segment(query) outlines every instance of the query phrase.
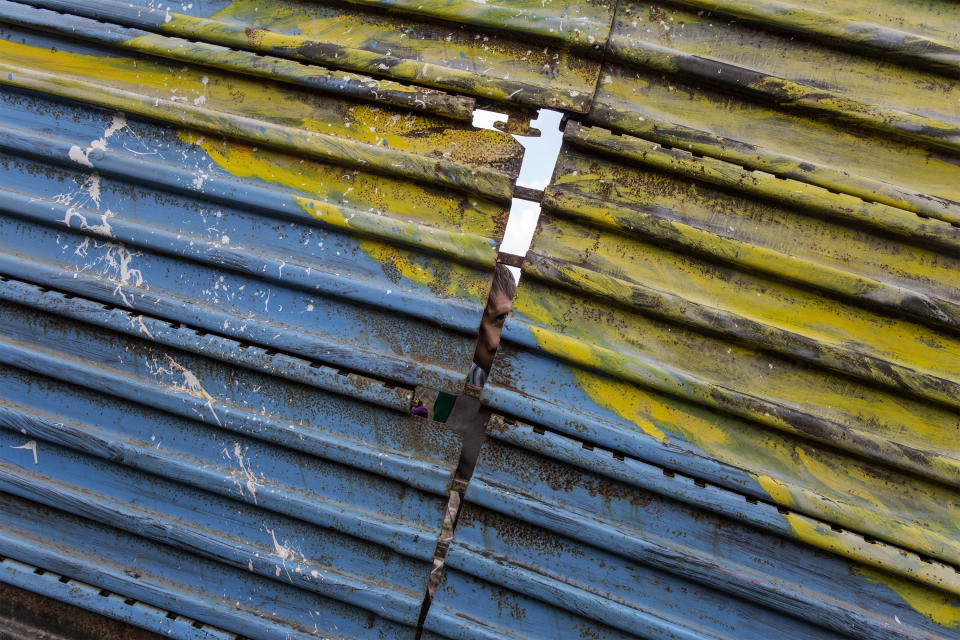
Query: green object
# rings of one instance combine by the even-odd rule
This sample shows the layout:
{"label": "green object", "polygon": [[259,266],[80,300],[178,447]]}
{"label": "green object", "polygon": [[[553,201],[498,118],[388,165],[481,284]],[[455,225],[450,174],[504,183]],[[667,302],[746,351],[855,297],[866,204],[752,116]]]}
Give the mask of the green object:
{"label": "green object", "polygon": [[457,396],[443,392],[439,392],[435,401],[433,409],[433,417],[434,421],[442,423],[446,422],[454,406]]}

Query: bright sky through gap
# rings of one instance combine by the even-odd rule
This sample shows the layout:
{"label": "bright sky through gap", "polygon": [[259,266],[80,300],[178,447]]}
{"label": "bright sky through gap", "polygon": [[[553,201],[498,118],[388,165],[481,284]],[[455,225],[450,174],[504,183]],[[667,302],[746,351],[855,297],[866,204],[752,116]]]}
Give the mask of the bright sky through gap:
{"label": "bright sky through gap", "polygon": [[[542,109],[531,125],[541,131],[541,137],[513,136],[526,149],[516,185],[544,191],[550,181],[562,141],[562,133],[559,128],[562,116],[559,112]],[[524,256],[530,245],[540,213],[539,204],[514,198],[512,201],[510,213],[500,250],[507,253]],[[492,129],[494,122],[506,120],[506,116],[492,111],[476,110],[474,114],[473,125],[477,127]],[[519,269],[510,267],[516,279],[519,280]]]}

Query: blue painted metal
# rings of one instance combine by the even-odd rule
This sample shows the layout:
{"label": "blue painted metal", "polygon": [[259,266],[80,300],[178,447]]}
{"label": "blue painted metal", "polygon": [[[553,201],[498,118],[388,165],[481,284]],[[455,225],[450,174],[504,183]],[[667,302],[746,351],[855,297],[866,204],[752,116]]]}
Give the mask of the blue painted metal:
{"label": "blue painted metal", "polygon": [[23,557],[26,562],[162,609],[179,612],[188,617],[254,639],[278,638],[315,638],[317,633],[332,635],[343,629],[347,637],[367,638],[394,637],[413,637],[413,630],[275,580],[254,577],[248,572],[146,540],[94,522],[0,493],[0,509],[4,515],[4,525],[0,532],[0,543],[11,556]]}
{"label": "blue painted metal", "polygon": [[[7,280],[2,310],[5,321],[0,332],[0,422],[1,490],[130,532],[141,538],[176,546],[224,564],[313,591],[352,607],[405,624],[413,634],[446,504],[445,492],[460,449],[456,435],[399,411],[328,393],[318,394],[316,388],[176,349],[6,301],[17,296],[47,310],[65,306],[101,325],[118,322],[117,310],[104,310],[98,319],[90,303]],[[77,554],[92,546],[122,562],[120,552],[88,536],[75,542]],[[253,580],[245,586],[234,584],[231,597],[254,596],[266,588]],[[132,323],[159,328],[159,321],[124,314],[128,332]],[[168,334],[179,333],[181,342],[197,339],[192,330],[167,326]],[[66,572],[107,589],[115,588],[80,574]],[[2,554],[37,563],[5,547]],[[354,387],[379,385],[354,378]],[[171,609],[192,616],[186,608]]]}
{"label": "blue painted metal", "polygon": [[[10,92],[4,102],[4,118],[10,124],[2,142],[9,183],[0,193],[5,245],[5,272],[205,329],[334,364],[411,384],[421,381],[440,388],[459,389],[470,363],[481,294],[460,289],[456,298],[438,294],[436,287],[484,281],[483,268],[445,264],[429,253],[398,256],[420,269],[447,269],[426,286],[406,279],[367,254],[361,237],[322,227],[297,203],[296,196],[257,181],[237,179],[215,165],[201,149],[178,138],[176,132],[124,119],[125,127],[109,137],[111,150],[96,161],[96,202],[83,186],[93,173],[57,167],[69,162],[69,150],[99,138],[113,121],[113,116]],[[58,136],[43,135],[33,123],[37,110],[61,122],[72,112],[73,127],[62,127]],[[349,176],[356,187],[390,188],[386,180]],[[410,351],[412,344],[429,351],[421,355]],[[155,187],[180,190],[180,196]],[[351,188],[338,183],[335,192]],[[23,157],[41,155],[43,162]],[[419,247],[430,249],[429,237]]]}
{"label": "blue painted metal", "polygon": [[[461,446],[458,435],[409,414],[412,385],[421,382],[456,394],[463,386],[522,148],[505,133],[475,130],[466,122],[474,100],[206,45],[193,47],[169,38],[2,1],[0,8],[0,121],[0,412],[0,554],[164,610],[250,638],[305,637],[414,638]],[[125,613],[110,599],[92,601],[85,586],[72,593],[10,575],[5,580],[155,629],[157,616]],[[180,638],[198,637],[192,622],[162,628]],[[277,71],[282,84],[253,78]]]}
{"label": "blue painted metal", "polygon": [[99,614],[152,631],[165,637],[183,638],[189,640],[235,640],[237,635],[164,610],[112,593],[89,584],[8,558],[2,558],[0,562],[0,581],[58,600],[74,603]]}
{"label": "blue painted metal", "polygon": [[744,496],[625,457],[621,458],[573,439],[495,416],[489,433],[494,437],[486,444],[465,497],[466,502],[447,556],[445,576],[427,617],[424,627],[446,637],[587,638],[596,637],[767,638],[771,637],[954,638],[959,635],[934,624],[876,579],[871,571],[838,556],[787,539],[781,513],[773,505],[744,500]]}

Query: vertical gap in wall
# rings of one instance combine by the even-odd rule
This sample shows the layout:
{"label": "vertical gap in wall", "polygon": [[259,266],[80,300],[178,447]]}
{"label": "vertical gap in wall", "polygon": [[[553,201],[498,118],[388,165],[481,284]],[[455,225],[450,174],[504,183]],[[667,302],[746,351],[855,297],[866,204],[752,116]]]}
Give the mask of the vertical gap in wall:
{"label": "vertical gap in wall", "polygon": [[[522,194],[542,193],[550,182],[557,160],[562,142],[561,126],[563,113],[542,108],[531,125],[542,133],[539,137],[513,135],[524,148],[525,152],[516,184]],[[504,236],[499,250],[503,253],[524,257],[529,247],[540,215],[540,203],[523,197],[515,197],[512,201]],[[491,111],[475,110],[473,122],[474,126],[493,129],[493,123],[506,117]],[[516,281],[520,279],[520,268],[510,267]]]}
{"label": "vertical gap in wall", "polygon": [[[513,135],[525,149],[517,184],[517,197],[513,198],[500,249],[500,260],[510,271],[515,283],[519,283],[521,272],[520,265],[531,244],[541,212],[540,200],[552,177],[562,142],[561,126],[563,113],[542,109],[531,125],[541,131],[540,137]],[[437,543],[427,587],[421,607],[415,639],[419,640],[424,630],[424,624],[435,592],[443,575],[446,554],[453,537],[470,477],[456,479],[449,495],[440,537]],[[480,128],[494,129],[494,123],[507,119],[503,114],[478,109],[474,113],[473,125]],[[480,386],[468,383],[465,394],[475,403],[478,414],[483,416],[481,428],[485,426],[489,414],[484,412],[479,402]],[[461,457],[460,470],[466,464],[471,474],[481,447],[473,451]],[[475,353],[491,338],[484,338],[482,324]],[[485,317],[498,302],[491,297],[484,310]],[[498,328],[494,337],[498,345],[501,332]],[[491,294],[494,288],[491,281]],[[452,412],[448,417],[455,418]]]}

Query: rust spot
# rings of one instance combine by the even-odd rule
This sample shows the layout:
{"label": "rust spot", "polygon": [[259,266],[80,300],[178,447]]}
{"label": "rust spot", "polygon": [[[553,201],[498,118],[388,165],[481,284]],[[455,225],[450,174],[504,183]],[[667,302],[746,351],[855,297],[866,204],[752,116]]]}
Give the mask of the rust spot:
{"label": "rust spot", "polygon": [[[70,605],[50,598],[26,591],[10,585],[0,584],[0,628],[10,629],[15,624],[27,631],[30,637],[62,637],[77,640],[99,640],[103,638],[109,638],[117,640],[160,640],[162,636]],[[67,583],[71,579],[61,576],[60,582]]]}

